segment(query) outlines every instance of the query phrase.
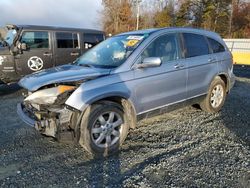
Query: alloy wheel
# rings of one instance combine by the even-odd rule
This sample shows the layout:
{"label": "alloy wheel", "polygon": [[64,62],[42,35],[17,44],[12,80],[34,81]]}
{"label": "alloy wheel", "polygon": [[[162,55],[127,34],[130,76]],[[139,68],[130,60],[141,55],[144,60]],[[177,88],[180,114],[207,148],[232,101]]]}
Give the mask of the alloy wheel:
{"label": "alloy wheel", "polygon": [[92,140],[98,147],[105,148],[109,147],[119,142],[122,129],[123,120],[119,114],[115,112],[111,111],[110,112],[106,112],[98,116],[99,117],[95,120],[93,125],[91,129],[91,136]]}

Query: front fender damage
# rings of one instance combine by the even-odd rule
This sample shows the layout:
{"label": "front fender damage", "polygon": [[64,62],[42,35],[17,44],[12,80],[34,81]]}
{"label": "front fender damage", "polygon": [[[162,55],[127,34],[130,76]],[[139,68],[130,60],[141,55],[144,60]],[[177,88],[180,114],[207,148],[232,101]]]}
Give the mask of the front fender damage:
{"label": "front fender damage", "polygon": [[[50,88],[46,88],[42,90],[33,93],[29,93],[25,98],[23,102],[17,106],[17,112],[21,119],[27,124],[32,126],[36,129],[42,134],[48,136],[53,137],[61,141],[73,141],[74,139],[75,132],[72,126],[72,120],[73,114],[78,112],[72,109],[70,109],[64,104],[67,99],[72,93],[74,91],[73,86],[67,86],[67,90],[63,90],[62,94],[55,90],[56,87]],[[49,99],[44,98],[42,99],[40,98],[45,96]],[[62,90],[62,87],[58,88]],[[50,93],[46,92],[50,90]],[[53,100],[50,99],[52,96]]]}

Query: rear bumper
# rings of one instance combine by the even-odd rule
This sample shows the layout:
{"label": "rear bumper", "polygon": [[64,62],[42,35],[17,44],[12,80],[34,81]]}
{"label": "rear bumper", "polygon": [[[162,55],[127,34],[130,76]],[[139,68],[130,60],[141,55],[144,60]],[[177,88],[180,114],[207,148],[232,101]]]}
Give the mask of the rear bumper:
{"label": "rear bumper", "polygon": [[23,121],[28,125],[34,127],[35,125],[35,123],[36,121],[30,117],[29,117],[27,113],[25,113],[24,106],[20,103],[18,103],[17,106],[17,113],[22,120]]}

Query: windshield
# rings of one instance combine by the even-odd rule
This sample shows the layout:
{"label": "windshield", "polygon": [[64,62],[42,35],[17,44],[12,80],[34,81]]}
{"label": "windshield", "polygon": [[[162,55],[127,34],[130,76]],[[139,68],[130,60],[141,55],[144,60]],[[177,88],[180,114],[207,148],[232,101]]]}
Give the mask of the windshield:
{"label": "windshield", "polygon": [[14,30],[8,30],[8,31],[5,38],[5,42],[8,43],[9,47],[10,46],[12,45],[14,40],[17,33],[17,31],[13,29]]}
{"label": "windshield", "polygon": [[126,60],[130,55],[139,45],[146,37],[148,35],[123,35],[119,36],[116,36],[108,39],[102,42],[90,50],[88,51],[83,55],[76,61],[76,64],[82,66],[92,66],[104,68],[114,68],[119,66],[125,62]]}

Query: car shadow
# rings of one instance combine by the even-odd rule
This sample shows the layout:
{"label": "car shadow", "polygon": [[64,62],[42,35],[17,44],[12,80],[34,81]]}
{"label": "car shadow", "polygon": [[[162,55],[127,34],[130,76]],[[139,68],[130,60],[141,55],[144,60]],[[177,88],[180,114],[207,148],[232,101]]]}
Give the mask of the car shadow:
{"label": "car shadow", "polygon": [[14,93],[20,90],[22,88],[16,83],[12,84],[8,84],[10,85],[4,84],[0,84],[0,96],[2,96]]}
{"label": "car shadow", "polygon": [[237,77],[246,78],[250,78],[250,66],[244,65],[234,65],[234,73]]}
{"label": "car shadow", "polygon": [[[112,187],[116,184],[116,187],[122,187],[122,183],[119,178],[122,177],[121,166],[121,159],[119,155],[119,153],[118,153],[114,155],[109,157],[96,159],[89,161],[91,165],[90,166],[91,171],[90,169],[89,177],[87,177],[89,184],[93,187]],[[78,164],[81,166],[85,166],[85,164]]]}
{"label": "car shadow", "polygon": [[231,92],[228,96],[227,100],[224,107],[223,108],[220,113],[220,117],[223,121],[225,126],[239,138],[239,141],[243,142],[243,144],[250,146],[250,118],[249,114],[250,110],[250,80],[249,83],[248,83],[238,80],[237,79],[235,85],[233,88]]}
{"label": "car shadow", "polygon": [[[250,80],[247,82],[241,80],[241,78],[237,78],[234,86],[231,92],[227,97],[226,103],[222,109],[219,113],[220,113],[219,119],[223,121],[224,126],[229,130],[230,137],[231,137],[238,143],[249,150],[250,146],[250,113],[249,115],[250,109]],[[243,187],[249,187],[250,179],[250,174],[249,172],[245,172],[239,180],[239,182],[242,186]],[[250,78],[250,73],[248,74],[249,78]]]}

